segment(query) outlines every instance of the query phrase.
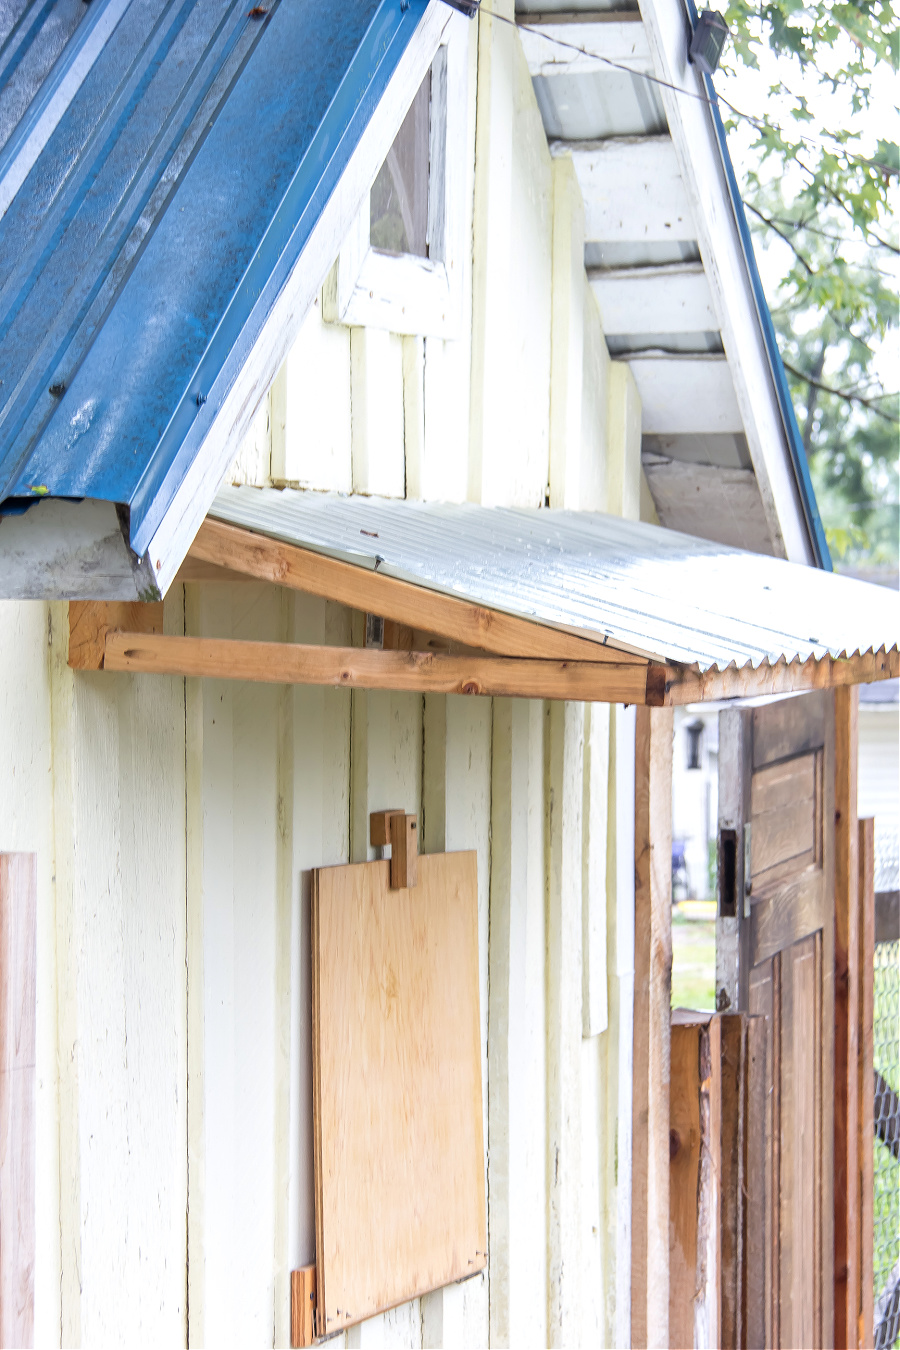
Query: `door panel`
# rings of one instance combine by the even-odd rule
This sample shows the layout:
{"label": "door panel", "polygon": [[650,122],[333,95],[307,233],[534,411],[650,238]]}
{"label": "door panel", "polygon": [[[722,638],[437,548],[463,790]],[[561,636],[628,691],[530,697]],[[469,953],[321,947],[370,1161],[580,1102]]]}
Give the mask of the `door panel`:
{"label": "door panel", "polygon": [[832,1333],[832,1183],[833,1123],[823,1104],[832,1096],[834,1013],[832,978],[834,930],[834,728],[832,695],[820,692],[746,711],[730,710],[720,715],[720,828],[744,844],[733,850],[736,874],[720,892],[738,897],[729,917],[721,911],[717,924],[717,1006],[744,1009],[766,1017],[766,1176],[747,1180],[764,1188],[766,1345],[813,1348],[829,1343]]}

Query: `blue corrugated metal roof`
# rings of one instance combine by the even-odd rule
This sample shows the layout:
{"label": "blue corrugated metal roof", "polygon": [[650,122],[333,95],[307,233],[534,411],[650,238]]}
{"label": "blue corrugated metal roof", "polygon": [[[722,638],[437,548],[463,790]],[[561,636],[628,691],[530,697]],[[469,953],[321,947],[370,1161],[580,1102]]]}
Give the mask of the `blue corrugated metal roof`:
{"label": "blue corrugated metal roof", "polygon": [[0,7],[0,498],[91,497],[129,507],[132,549],[144,553],[335,187],[426,8],[426,0],[346,0],[330,7],[315,0],[268,0],[260,7],[228,0],[15,0]]}

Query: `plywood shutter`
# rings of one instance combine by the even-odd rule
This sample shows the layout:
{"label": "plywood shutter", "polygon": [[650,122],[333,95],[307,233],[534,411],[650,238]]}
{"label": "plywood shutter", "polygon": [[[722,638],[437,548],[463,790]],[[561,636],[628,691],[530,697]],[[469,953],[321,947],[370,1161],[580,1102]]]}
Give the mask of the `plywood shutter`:
{"label": "plywood shutter", "polygon": [[486,1263],[486,1237],[479,1018],[476,856],[474,852],[420,856],[416,887],[391,890],[389,861],[315,871],[312,896],[313,1028],[317,1270],[317,1334],[325,1335],[428,1291],[477,1272]]}

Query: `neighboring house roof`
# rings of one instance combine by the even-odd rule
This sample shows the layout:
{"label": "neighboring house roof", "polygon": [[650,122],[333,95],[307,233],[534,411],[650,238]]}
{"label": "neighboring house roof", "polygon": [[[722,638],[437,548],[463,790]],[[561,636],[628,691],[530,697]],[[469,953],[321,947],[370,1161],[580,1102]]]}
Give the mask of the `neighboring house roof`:
{"label": "neighboring house roof", "polygon": [[517,0],[520,33],[553,154],[571,154],[585,200],[585,260],[611,354],[631,366],[643,405],[643,464],[661,523],[715,540],[830,568],[830,560],[784,373],[712,87],[687,58],[695,6],[665,0]]}
{"label": "neighboring house roof", "polygon": [[581,636],[654,660],[682,664],[703,673],[735,667],[770,668],[885,651],[887,657],[861,663],[859,677],[872,679],[896,672],[900,598],[873,585],[697,539],[652,525],[594,513],[551,510],[530,510],[229,486],[219,490],[209,514],[212,519],[337,558],[377,573]]}
{"label": "neighboring house roof", "polygon": [[149,597],[166,589],[338,249],[434,54],[450,11],[435,0],[346,0],[340,5],[215,0],[183,5],[165,0],[14,0],[0,9],[0,502],[5,500],[3,593]]}

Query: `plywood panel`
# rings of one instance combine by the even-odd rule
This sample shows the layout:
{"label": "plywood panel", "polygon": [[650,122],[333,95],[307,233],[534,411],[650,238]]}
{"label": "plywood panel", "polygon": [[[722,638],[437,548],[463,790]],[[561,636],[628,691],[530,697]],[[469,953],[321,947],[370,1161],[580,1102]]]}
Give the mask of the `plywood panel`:
{"label": "plywood panel", "polygon": [[481,1269],[487,1260],[483,1164],[476,854],[468,852],[423,856],[419,861],[419,882],[414,890],[389,890],[389,862],[317,870],[314,874],[312,904],[314,1092],[319,1334],[327,1334]]}

